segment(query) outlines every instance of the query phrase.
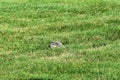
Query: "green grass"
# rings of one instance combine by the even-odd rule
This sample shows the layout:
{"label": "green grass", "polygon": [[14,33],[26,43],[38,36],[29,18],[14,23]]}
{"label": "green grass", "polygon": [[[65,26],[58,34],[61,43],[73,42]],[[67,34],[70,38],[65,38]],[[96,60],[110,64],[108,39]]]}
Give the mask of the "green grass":
{"label": "green grass", "polygon": [[[120,78],[120,0],[0,0],[0,80],[119,80]],[[48,43],[55,40],[61,41],[65,47],[52,49],[48,47]]]}

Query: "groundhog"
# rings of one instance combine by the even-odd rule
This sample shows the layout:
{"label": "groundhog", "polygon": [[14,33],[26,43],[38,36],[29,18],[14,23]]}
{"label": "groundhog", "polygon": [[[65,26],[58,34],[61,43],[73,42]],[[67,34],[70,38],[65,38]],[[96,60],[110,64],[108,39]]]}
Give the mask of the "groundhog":
{"label": "groundhog", "polygon": [[54,42],[50,42],[49,47],[54,48],[58,47],[62,47],[63,45],[61,42],[57,41],[52,41]]}

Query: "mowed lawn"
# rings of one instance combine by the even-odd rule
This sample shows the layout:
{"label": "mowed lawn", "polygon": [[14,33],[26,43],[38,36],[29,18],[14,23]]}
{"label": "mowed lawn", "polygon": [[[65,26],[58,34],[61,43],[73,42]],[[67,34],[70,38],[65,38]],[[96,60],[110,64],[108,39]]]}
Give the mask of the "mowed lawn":
{"label": "mowed lawn", "polygon": [[[120,80],[120,0],[0,0],[0,80]],[[56,48],[49,48],[48,45],[52,41],[61,41],[64,45],[64,47]]]}

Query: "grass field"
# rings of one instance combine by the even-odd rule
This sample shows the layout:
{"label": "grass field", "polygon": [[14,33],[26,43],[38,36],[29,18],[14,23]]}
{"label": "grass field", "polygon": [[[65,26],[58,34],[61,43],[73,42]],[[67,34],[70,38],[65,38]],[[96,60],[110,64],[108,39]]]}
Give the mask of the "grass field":
{"label": "grass field", "polygon": [[[120,80],[120,0],[0,0],[0,80]],[[48,47],[48,43],[55,40],[60,41],[64,44],[64,47],[52,49]]]}

